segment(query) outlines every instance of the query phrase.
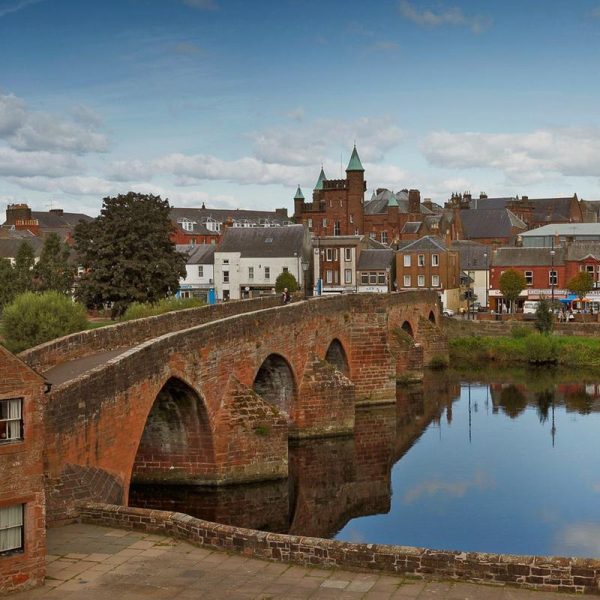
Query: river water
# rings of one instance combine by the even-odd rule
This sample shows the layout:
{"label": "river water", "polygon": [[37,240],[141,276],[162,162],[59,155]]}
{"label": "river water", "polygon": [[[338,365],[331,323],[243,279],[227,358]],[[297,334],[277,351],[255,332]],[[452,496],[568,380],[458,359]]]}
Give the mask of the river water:
{"label": "river water", "polygon": [[485,373],[429,372],[421,385],[398,388],[396,403],[357,409],[355,433],[352,437],[303,441],[289,445],[290,478],[274,482],[216,489],[190,486],[131,486],[131,505],[176,510],[210,520],[269,531],[330,538],[349,541],[417,546],[439,549],[526,554],[600,557],[600,375],[541,370],[495,370]]}

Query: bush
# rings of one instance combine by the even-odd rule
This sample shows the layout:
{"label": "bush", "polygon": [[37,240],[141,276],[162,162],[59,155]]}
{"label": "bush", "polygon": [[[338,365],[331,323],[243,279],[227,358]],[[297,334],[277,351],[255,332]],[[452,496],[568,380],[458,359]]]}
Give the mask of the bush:
{"label": "bush", "polygon": [[526,326],[520,325],[514,325],[511,329],[511,337],[517,339],[521,339],[527,337],[533,333],[532,329]]}
{"label": "bush", "polygon": [[13,302],[5,307],[3,313],[3,328],[4,342],[7,348],[13,352],[18,352],[56,338],[79,331],[85,330],[87,326],[86,312],[83,306],[75,302],[69,297],[59,292],[51,291],[42,293],[26,292],[16,297]]}
{"label": "bush", "polygon": [[143,303],[135,302],[129,305],[121,319],[126,321],[158,315],[173,311],[199,307],[205,304],[201,299],[195,298],[182,298],[171,297],[163,299],[156,303]]}
{"label": "bush", "polygon": [[547,335],[535,334],[525,338],[525,352],[529,362],[532,363],[556,363],[558,360],[558,344],[555,338]]}
{"label": "bush", "polygon": [[440,355],[436,355],[431,358],[428,366],[433,370],[442,370],[448,368],[449,364],[448,359],[444,356]]}
{"label": "bush", "polygon": [[550,301],[542,298],[538,303],[535,314],[535,326],[538,331],[543,334],[548,334],[552,331],[554,324],[554,317],[552,312],[553,308]]}
{"label": "bush", "polygon": [[294,293],[298,288],[297,280],[292,273],[286,272],[282,272],[277,278],[275,284],[275,289],[277,293],[282,293],[284,288],[288,288],[289,293]]}

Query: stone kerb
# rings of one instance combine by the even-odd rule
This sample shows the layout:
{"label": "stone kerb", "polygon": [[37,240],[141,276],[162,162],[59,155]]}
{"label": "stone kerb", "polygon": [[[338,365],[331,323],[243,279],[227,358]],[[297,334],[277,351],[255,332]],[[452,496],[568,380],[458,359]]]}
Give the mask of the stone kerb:
{"label": "stone kerb", "polygon": [[20,353],[19,357],[31,367],[42,373],[63,362],[100,352],[137,345],[147,340],[172,332],[187,329],[193,326],[235,315],[276,306],[280,303],[279,296],[268,296],[254,299],[228,302],[210,306],[205,306],[170,312],[160,315],[115,324],[100,328],[79,332],[50,341]]}
{"label": "stone kerb", "polygon": [[435,550],[413,547],[345,542],[264,532],[208,522],[180,513],[93,503],[80,505],[80,519],[85,523],[136,530],[169,536],[211,549],[238,553],[248,557],[329,568],[341,568],[392,573],[418,577],[432,577],[478,583],[515,586],[546,591],[600,594],[600,560],[576,558],[523,556]]}

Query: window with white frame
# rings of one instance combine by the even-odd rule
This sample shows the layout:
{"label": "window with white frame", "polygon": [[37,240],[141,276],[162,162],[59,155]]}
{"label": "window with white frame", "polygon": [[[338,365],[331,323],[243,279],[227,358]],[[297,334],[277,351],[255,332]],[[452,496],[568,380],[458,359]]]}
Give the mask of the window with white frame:
{"label": "window with white frame", "polygon": [[555,285],[554,286],[558,285],[558,280],[557,271],[553,270],[552,270],[550,271],[549,272],[549,285],[551,286]]}
{"label": "window with white frame", "polygon": [[421,267],[425,266],[425,255],[423,254],[418,254],[418,266]]}
{"label": "window with white frame", "polygon": [[432,275],[431,278],[431,286],[434,287],[439,287],[440,285],[440,280],[439,275]]}
{"label": "window with white frame", "polygon": [[23,549],[23,542],[24,504],[18,504],[0,508],[0,554],[10,552],[18,551]]}
{"label": "window with white frame", "polygon": [[345,283],[348,284],[352,284],[352,270],[350,269],[345,269]]}
{"label": "window with white frame", "polygon": [[524,273],[526,284],[526,285],[531,286],[533,285],[533,271],[525,271]]}
{"label": "window with white frame", "polygon": [[345,256],[345,260],[346,262],[350,262],[352,259],[352,249],[350,248],[345,248],[344,251]]}
{"label": "window with white frame", "polygon": [[376,232],[370,232],[369,236],[371,240],[372,239],[375,240],[376,238]]}
{"label": "window with white frame", "polygon": [[405,254],[403,257],[403,266],[406,267],[411,267],[411,255],[409,254]]}
{"label": "window with white frame", "polygon": [[184,219],[180,222],[182,227],[185,231],[193,231],[194,226],[194,222],[191,221],[186,219]]}
{"label": "window with white frame", "polygon": [[404,275],[403,278],[403,286],[406,287],[411,287],[411,276],[409,275]]}
{"label": "window with white frame", "polygon": [[381,231],[381,242],[387,244],[388,238],[387,231],[383,231],[382,233]]}
{"label": "window with white frame", "polygon": [[270,280],[270,268],[269,266],[265,266],[264,269],[264,274],[265,280]]}
{"label": "window with white frame", "polygon": [[229,283],[229,271],[223,271],[223,283]]}
{"label": "window with white frame", "polygon": [[385,272],[378,272],[377,276],[378,278],[378,283],[379,285],[383,285],[386,284],[386,276]]}
{"label": "window with white frame", "polygon": [[368,285],[369,281],[369,273],[367,272],[362,272],[361,275],[361,284],[366,285]]}
{"label": "window with white frame", "polygon": [[23,399],[8,399],[6,400],[0,400],[0,443],[4,443],[23,439],[23,424],[22,413]]}
{"label": "window with white frame", "polygon": [[248,266],[248,280],[250,281],[254,280],[254,267],[250,266],[249,268]]}
{"label": "window with white frame", "polygon": [[377,282],[377,273],[375,272],[370,272],[369,275],[369,283],[373,285],[375,285]]}
{"label": "window with white frame", "polygon": [[330,261],[329,262],[333,261],[333,249],[331,248],[327,248],[326,251],[326,261]]}
{"label": "window with white frame", "polygon": [[439,266],[439,254],[432,254],[431,257],[431,265],[434,266]]}
{"label": "window with white frame", "polygon": [[333,272],[334,276],[334,284],[337,285],[339,284],[339,275],[340,275],[338,270],[336,270]]}
{"label": "window with white frame", "polygon": [[331,270],[326,270],[326,282],[329,284],[333,283],[333,271]]}
{"label": "window with white frame", "polygon": [[322,226],[323,228],[327,228],[328,222],[327,223],[327,218],[323,218],[322,221]]}
{"label": "window with white frame", "polygon": [[308,228],[311,229],[312,229],[313,225],[312,219],[310,217],[307,221]]}
{"label": "window with white frame", "polygon": [[418,285],[419,287],[423,287],[425,284],[425,276],[423,275],[418,275]]}
{"label": "window with white frame", "polygon": [[349,217],[349,223],[352,224],[354,223],[353,218],[353,214],[350,214]]}
{"label": "window with white frame", "polygon": [[340,236],[341,234],[341,226],[340,221],[335,221],[334,224],[334,236]]}
{"label": "window with white frame", "polygon": [[198,268],[198,277],[202,278],[204,275],[203,265],[199,265]]}

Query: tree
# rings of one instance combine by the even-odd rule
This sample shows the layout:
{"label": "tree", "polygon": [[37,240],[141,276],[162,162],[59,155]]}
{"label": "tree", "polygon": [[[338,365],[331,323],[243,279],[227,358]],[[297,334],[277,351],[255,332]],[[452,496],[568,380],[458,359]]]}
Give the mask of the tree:
{"label": "tree", "polygon": [[511,313],[514,301],[515,302],[526,285],[526,281],[524,275],[514,270],[511,269],[503,272],[499,279],[499,288],[503,296],[509,303],[511,307]]}
{"label": "tree", "polygon": [[282,293],[286,287],[290,293],[297,291],[298,287],[297,281],[293,274],[286,272],[282,272],[277,278],[275,284],[275,289],[277,293]]}
{"label": "tree", "polygon": [[3,312],[3,326],[4,342],[11,351],[17,352],[67,334],[86,329],[87,325],[86,313],[83,306],[74,302],[67,296],[55,291],[41,293],[27,292],[16,297],[12,303],[6,306]]}
{"label": "tree", "polygon": [[543,297],[538,303],[535,313],[535,328],[543,334],[549,334],[553,328],[553,316],[551,303]]}
{"label": "tree", "polygon": [[15,271],[8,259],[0,258],[0,313],[4,306],[12,301],[16,293],[16,284]]}
{"label": "tree", "polygon": [[177,252],[170,238],[173,226],[169,218],[169,203],[158,196],[129,193],[125,195],[104,198],[100,216],[87,223],[82,222],[75,229],[76,249],[86,273],[81,277],[77,290],[77,296],[89,307],[101,307],[107,304],[113,305],[112,317],[120,316],[132,302],[155,302],[178,289],[180,278],[186,275],[184,255]]}
{"label": "tree", "polygon": [[585,271],[581,271],[569,280],[566,287],[572,293],[578,296],[580,302],[583,302],[583,298],[593,289],[593,280],[591,274]]}
{"label": "tree", "polygon": [[14,268],[15,272],[15,289],[16,293],[21,293],[32,290],[34,286],[33,281],[34,277],[35,255],[32,246],[24,240],[20,245],[17,251]]}
{"label": "tree", "polygon": [[75,269],[73,264],[69,262],[70,249],[65,243],[62,243],[60,238],[56,233],[52,233],[45,239],[40,258],[34,269],[37,289],[42,291],[53,290],[66,294],[70,292],[74,283]]}

